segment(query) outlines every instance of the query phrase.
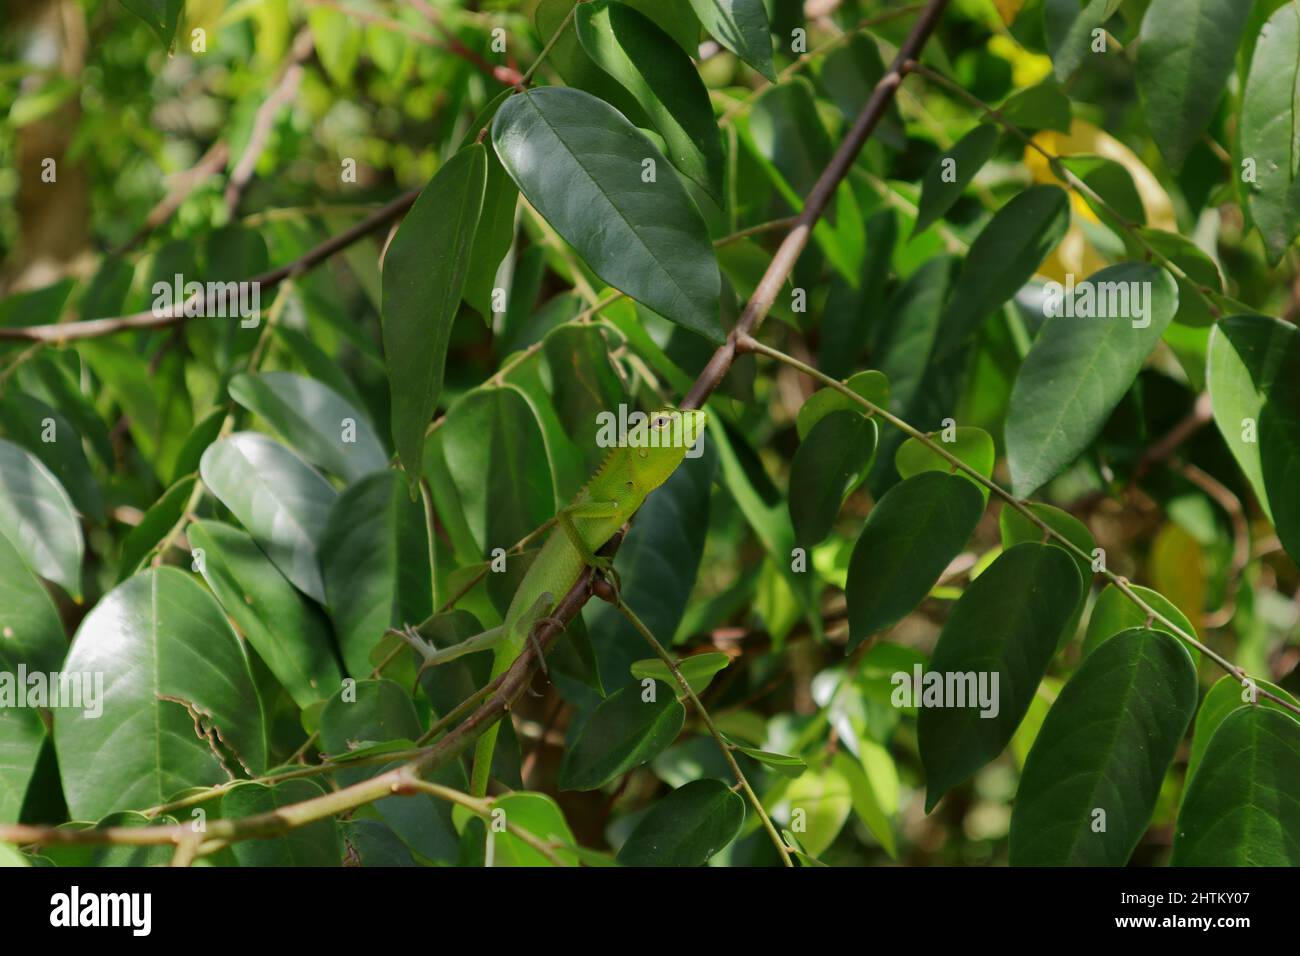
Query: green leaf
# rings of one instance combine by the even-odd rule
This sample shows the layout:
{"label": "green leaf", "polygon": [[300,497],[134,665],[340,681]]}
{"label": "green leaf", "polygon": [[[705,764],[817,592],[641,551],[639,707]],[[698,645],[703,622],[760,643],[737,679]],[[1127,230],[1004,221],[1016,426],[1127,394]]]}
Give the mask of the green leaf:
{"label": "green leaf", "polygon": [[[559,858],[570,865],[576,865],[582,853],[560,807],[552,797],[544,793],[514,792],[496,798],[493,802],[493,811],[501,810],[504,814],[504,819],[554,847]],[[502,832],[493,832],[490,836],[493,846],[493,866],[518,867],[552,867],[551,861],[507,830]],[[459,828],[463,830],[471,815],[467,808],[457,806],[452,814]]]}
{"label": "green leaf", "polygon": [[[1134,628],[1146,626],[1147,614],[1113,584],[1108,584],[1100,594],[1092,609],[1081,652],[1086,658],[1105,641],[1119,633]],[[1129,588],[1150,606],[1190,635],[1197,636],[1197,632],[1184,613],[1160,593],[1149,588],[1131,584]],[[1173,630],[1159,620],[1152,620],[1149,627],[1177,637]],[[1181,639],[1194,662],[1199,661],[1199,650]]]}
{"label": "green leaf", "polygon": [[1187,765],[1186,780],[1190,781],[1201,762],[1216,731],[1229,714],[1250,703],[1253,696],[1260,707],[1273,708],[1285,712],[1282,705],[1257,693],[1258,690],[1267,690],[1300,707],[1300,702],[1289,692],[1267,681],[1253,680],[1254,687],[1248,689],[1234,676],[1224,676],[1214,684],[1204,698],[1197,713]]}
{"label": "green leaf", "polygon": [[[847,42],[830,50],[822,57],[817,76],[821,86],[825,88],[847,122],[852,123],[862,111],[886,71],[877,43],[864,33],[852,32]],[[904,149],[906,141],[896,102],[891,99],[872,134],[891,149]]]}
{"label": "green leaf", "polygon": [[[1081,154],[1062,158],[1061,164],[1083,181],[1085,185],[1098,194],[1107,206],[1129,223],[1140,226],[1146,222],[1145,208],[1130,171],[1116,160],[1096,155]],[[1085,200],[1103,222],[1109,223],[1117,233],[1124,233],[1124,228],[1106,210],[1102,205],[1084,193]]]}
{"label": "green leaf", "polygon": [[[677,662],[679,670],[697,696],[702,693],[712,681],[714,676],[729,665],[731,659],[727,654],[719,652],[708,652],[689,656]],[[676,690],[679,686],[675,677],[664,662],[657,657],[637,661],[631,666],[630,671],[633,677],[638,679],[653,678]]]}
{"label": "green leaf", "polygon": [[76,427],[60,412],[39,400],[20,392],[10,392],[0,403],[0,425],[9,439],[25,448],[42,461],[68,493],[74,505],[93,521],[102,524],[105,518],[102,496],[92,473],[82,445],[82,439]]}
{"label": "green leaf", "polygon": [[1196,774],[1190,779],[1176,823],[1171,866],[1300,866],[1300,806],[1295,796],[1300,790],[1300,722],[1275,709],[1243,706],[1224,719],[1210,741]]}
{"label": "green leaf", "polygon": [[819,770],[810,769],[789,784],[785,794],[785,801],[790,809],[792,827],[808,855],[818,857],[832,844],[845,824],[852,809],[852,789],[848,780],[832,765]]}
{"label": "green leaf", "polygon": [[[1172,168],[1178,169],[1211,121],[1232,70],[1236,51],[1252,6],[1235,0],[1152,0],[1142,20],[1136,66],[1137,86],[1153,138]],[[1295,66],[1295,39],[1292,35],[1291,76]]]}
{"label": "green leaf", "polygon": [[334,694],[343,679],[329,637],[328,624],[317,607],[305,600],[264,555],[252,538],[243,531],[220,522],[204,520],[191,523],[186,532],[191,548],[204,551],[199,570],[219,601],[264,662],[299,707],[307,707]]}
{"label": "green leaf", "polygon": [[622,3],[597,0],[577,6],[576,23],[578,38],[589,57],[626,89],[637,100],[665,142],[669,159],[686,177],[699,184],[717,203],[722,204],[724,159],[722,141],[706,88],[690,59],[650,19]]}
{"label": "green leaf", "polygon": [[65,672],[103,676],[100,717],[90,719],[83,708],[59,708],[54,711],[54,737],[65,796],[73,818],[94,819],[117,810],[159,805],[184,788],[221,784],[241,769],[252,776],[264,771],[267,753],[262,710],[244,654],[218,603],[185,572],[162,566],[142,572],[106,594],[80,624],[64,666]]}
{"label": "green leaf", "polygon": [[744,799],[719,780],[704,779],[691,782],[660,799],[638,823],[618,853],[618,862],[630,866],[700,866],[732,842],[739,833],[745,817]]}
{"label": "green leaf", "polygon": [[1184,325],[1202,327],[1214,324],[1216,318],[1198,289],[1209,289],[1213,293],[1223,293],[1224,282],[1218,266],[1194,241],[1174,233],[1148,228],[1139,228],[1138,233],[1144,243],[1166,257],[1187,275],[1187,279],[1176,277],[1179,293],[1177,314],[1174,321]]}
{"label": "green leaf", "polygon": [[351,865],[376,868],[385,867],[412,867],[417,866],[410,852],[395,833],[385,824],[378,820],[368,819],[354,819],[340,823],[340,831],[349,860],[356,860]]}
{"label": "green leaf", "polygon": [[420,475],[425,434],[441,395],[447,348],[468,271],[472,245],[482,209],[487,169],[485,148],[478,144],[465,148],[446,162],[418,197],[393,238],[384,257],[382,279],[382,333],[392,401],[392,433],[397,452],[413,488]]}
{"label": "green leaf", "polygon": [[[551,86],[511,97],[500,109],[492,124],[492,137],[498,156],[529,202],[582,257],[600,278],[674,322],[720,342],[720,274],[702,217],[682,185],[665,167],[667,162],[650,140],[610,106],[579,90]],[[656,181],[643,182],[644,160],[655,163]]]}
{"label": "green leaf", "polygon": [[147,509],[138,524],[130,530],[123,541],[117,579],[118,584],[133,575],[148,556],[167,536],[183,516],[197,480],[196,475],[188,475],[169,487],[160,498]]}
{"label": "green leaf", "polygon": [[184,0],[120,0],[123,6],[146,24],[158,37],[165,49],[170,51],[181,13],[184,8]]}
{"label": "green leaf", "polygon": [[1068,134],[1071,124],[1071,103],[1060,85],[1049,79],[1035,86],[1019,91],[1009,98],[999,109],[1004,121],[1023,130],[1032,131],[1048,129]]}
{"label": "green leaf", "polygon": [[68,645],[57,609],[49,594],[18,551],[4,535],[0,533],[0,668],[15,673],[18,663],[25,663],[30,670],[50,671],[57,670],[64,657]]}
{"label": "green leaf", "polygon": [[[1023,499],[1057,475],[1090,445],[1137,375],[1177,310],[1177,287],[1168,272],[1148,264],[1124,263],[1093,273],[1075,301],[1075,315],[1057,314],[1046,320],[1017,375],[1007,415],[1005,437],[1014,493]],[[1093,318],[1079,315],[1088,299],[1096,299]],[[1141,311],[1136,306],[1139,297],[1145,306]]]}
{"label": "green leaf", "polygon": [[673,686],[655,684],[654,700],[644,702],[642,684],[629,684],[607,698],[597,707],[565,754],[559,773],[558,786],[565,790],[594,790],[651,759],[673,742],[683,725],[686,711],[673,692]]}
{"label": "green leaf", "polygon": [[[490,325],[495,311],[492,302],[498,272],[514,238],[518,200],[518,189],[505,170],[495,153],[488,150],[484,198],[482,209],[474,239],[463,294],[465,302],[478,311]],[[490,116],[475,121],[486,125]]]}
{"label": "green leaf", "polygon": [[[333,867],[341,865],[342,851],[339,829],[334,817],[327,817],[288,830],[285,834],[267,839],[243,840],[231,845],[230,850],[240,866],[253,867],[302,866],[307,867]],[[239,819],[265,813],[271,813],[290,805],[324,795],[326,791],[316,781],[308,779],[289,779],[273,786],[251,783],[240,784],[223,795],[220,802],[221,817],[227,819]]]}
{"label": "green leaf", "polygon": [[84,545],[80,522],[71,500],[62,486],[46,467],[28,451],[8,441],[0,440],[0,532],[19,553],[30,568],[42,577],[55,582],[75,598],[81,597],[81,567]]}
{"label": "green leaf", "polygon": [[1013,810],[1010,834],[1011,865],[1058,866],[1124,866],[1148,827],[1164,778],[1197,705],[1196,671],[1186,651],[1173,639],[1157,631],[1135,628],[1117,635],[1085,659],[1052,706],[1025,763]]}
{"label": "green leaf", "polygon": [[819,420],[800,443],[791,464],[789,482],[789,508],[797,545],[809,549],[821,542],[830,532],[844,500],[866,477],[877,444],[877,425],[856,410],[846,409],[832,412]]}
{"label": "green leaf", "polygon": [[431,571],[424,509],[419,501],[412,501],[396,472],[382,472],[366,477],[343,492],[332,507],[321,539],[319,553],[328,608],[334,623],[348,674],[360,679],[371,672],[370,652],[388,628],[419,624],[433,612]]}
{"label": "green leaf", "polygon": [[1273,522],[1282,545],[1295,560],[1300,561],[1300,498],[1295,492],[1300,475],[1300,332],[1293,325],[1267,316],[1241,315],[1222,319],[1211,332],[1207,365],[1207,380],[1215,423],[1255,492],[1262,508]]}
{"label": "green leaf", "polygon": [[735,750],[748,756],[786,777],[797,778],[808,768],[804,760],[798,757],[763,750],[738,744],[728,740]]}
{"label": "green leaf", "polygon": [[993,154],[1000,137],[997,126],[982,124],[973,129],[947,150],[935,158],[922,180],[920,201],[912,236],[918,235],[939,219],[954,205],[977,174]]}
{"label": "green leaf", "polygon": [[962,477],[927,471],[898,483],[877,502],[868,516],[849,563],[846,591],[850,629],[849,652],[873,634],[896,624],[920,603],[945,569],[966,544],[983,511],[983,499],[977,486]]}
{"label": "green leaf", "polygon": [[[1246,82],[1240,117],[1240,158],[1253,161],[1254,181],[1243,181],[1242,186],[1251,219],[1261,232],[1269,262],[1275,266],[1300,233],[1300,143],[1294,134],[1300,119],[1300,87],[1295,79],[1300,71],[1300,6],[1288,2],[1274,12],[1260,33]],[[1233,16],[1247,17],[1250,4],[1234,5]]]}
{"label": "green leaf", "polygon": [[[917,729],[919,749],[926,774],[926,812],[930,811],[943,795],[1002,752],[1027,710],[1079,600],[1081,580],[1072,559],[1060,548],[1027,542],[1004,552],[968,586],[947,620],[932,655],[921,688],[912,688],[912,696],[921,695]],[[948,693],[955,693],[956,699],[941,700],[937,707],[926,700],[930,675],[940,675]],[[970,698],[979,680],[986,681],[986,694],[997,699],[986,708]]]}
{"label": "green leaf", "polygon": [[[877,789],[865,767],[844,750],[838,750],[832,758],[832,768],[848,781],[853,811],[881,844],[891,858],[897,859],[897,841],[891,820],[897,808],[887,809],[882,804]],[[888,753],[871,741],[873,747],[888,760]]]}
{"label": "green leaf", "polygon": [[[17,823],[46,741],[46,731],[39,709],[30,707],[0,706],[0,823]],[[16,664],[0,653],[0,660],[11,674],[16,675]]]}
{"label": "green leaf", "polygon": [[[841,409],[852,409],[863,415],[867,414],[866,410],[852,399],[836,389],[827,387],[814,392],[801,406],[796,417],[797,433],[801,441],[805,440],[817,423],[832,412]],[[845,383],[847,388],[881,408],[888,408],[890,403],[890,383],[880,371],[869,370],[855,373]]]}
{"label": "green leaf", "polygon": [[[1003,549],[1007,550],[1017,544],[1030,541],[1040,541],[1066,550],[1078,567],[1083,585],[1083,596],[1086,596],[1093,573],[1091,561],[1067,549],[1054,538],[1044,539],[1044,532],[1038,525],[1016,509],[1005,505],[999,515],[999,529]],[[1053,506],[1031,501],[1027,506],[1038,518],[1086,554],[1091,555],[1096,545],[1093,535],[1084,523],[1067,512]]]}
{"label": "green leaf", "polygon": [[765,89],[754,102],[748,117],[748,130],[756,151],[779,173],[782,184],[787,187],[787,199],[794,203],[805,197],[830,159],[833,149],[829,136],[818,115],[812,85],[801,77]]}
{"label": "green leaf", "polygon": [[322,604],[326,600],[318,559],[319,540],[337,493],[322,476],[291,451],[268,437],[251,432],[239,432],[210,446],[201,458],[200,473],[205,486],[235,515],[275,565],[298,589]]}
{"label": "green leaf", "polygon": [[771,82],[775,83],[777,79],[772,63],[772,44],[767,12],[762,0],[689,0],[704,29],[716,40]]}
{"label": "green leaf", "polygon": [[501,388],[478,388],[468,393],[451,407],[439,432],[441,446],[464,516],[482,557],[497,547],[508,549],[551,517],[556,505],[546,445],[533,408],[519,388],[508,386]]}
{"label": "green leaf", "polygon": [[[986,478],[991,478],[995,459],[995,450],[992,437],[982,429],[971,426],[956,426],[954,439],[950,442],[942,440],[941,433],[932,433],[930,437],[941,442],[946,450]],[[935,471],[961,476],[975,483],[987,504],[989,490],[916,438],[908,438],[899,448],[895,456],[895,465],[901,477],[908,478],[924,472]]]}
{"label": "green leaf", "polygon": [[373,472],[387,469],[387,456],[365,416],[325,384],[294,373],[281,371],[256,374],[240,373],[228,383],[231,398],[270,423],[281,436],[311,463],[349,481],[355,481]]}
{"label": "green leaf", "polygon": [[1005,204],[984,227],[971,245],[944,315],[942,340],[935,350],[936,357],[948,355],[965,342],[986,316],[997,310],[1027,282],[1064,235],[1069,225],[1069,197],[1062,189],[1051,185],[1038,185],[1027,189]]}
{"label": "green leaf", "polygon": [[[345,700],[341,691],[329,699],[320,716],[320,746],[324,753],[343,755],[358,746],[392,741],[418,739],[423,731],[410,694],[395,682],[384,680],[358,680],[355,686],[355,699]],[[460,850],[449,804],[425,794],[409,796],[395,795],[376,802],[373,806],[385,823],[413,850],[430,862],[454,863]],[[454,761],[433,772],[427,779],[457,789],[466,789],[465,767]],[[336,773],[341,783],[348,786],[399,765],[398,764],[343,768]]]}
{"label": "green leaf", "polygon": [[[52,845],[41,848],[42,864],[64,868],[166,866],[175,854],[175,848],[169,845],[116,845],[73,844],[69,845]],[[92,824],[98,828],[119,827],[129,828],[176,825],[176,819],[169,816],[149,818],[138,812],[120,812],[107,815]],[[61,825],[61,829],[78,830],[90,828],[91,823],[75,821]]]}
{"label": "green leaf", "polygon": [[1100,55],[1092,52],[1093,32],[1105,21],[1112,11],[1109,0],[1090,0],[1080,9],[1080,0],[1045,0],[1043,7],[1044,32],[1048,51],[1053,61],[1055,78],[1065,84],[1090,55]]}

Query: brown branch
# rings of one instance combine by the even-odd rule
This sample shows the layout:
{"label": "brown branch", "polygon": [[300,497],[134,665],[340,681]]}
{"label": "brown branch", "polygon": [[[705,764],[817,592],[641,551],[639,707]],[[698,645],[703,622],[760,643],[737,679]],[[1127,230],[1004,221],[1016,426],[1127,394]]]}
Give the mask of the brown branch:
{"label": "brown branch", "polygon": [[818,221],[902,82],[906,64],[917,56],[935,27],[949,0],[930,0],[899,49],[890,67],[881,78],[835,154],[812,188],[791,230],[781,244],[726,342],[714,354],[681,404],[682,409],[699,409],[725,377],[735,358],[737,338],[753,334],[770,311],[781,289],[790,276]]}
{"label": "brown branch", "polygon": [[[483,732],[507,714],[531,682],[544,654],[594,594],[595,571],[587,566],[550,615],[533,631],[537,642],[529,642],[503,676],[498,687],[480,708],[410,763],[348,787],[267,813],[234,820],[217,820],[209,823],[209,841],[199,852],[214,850],[236,840],[273,835],[394,794],[420,793],[414,781],[460,755]],[[681,407],[698,409],[721,383],[735,358],[738,339],[749,340],[771,308],[776,293],[787,280],[815,224],[902,81],[902,63],[916,56],[934,29],[949,0],[930,0],[836,153],[815,184],[790,233],[782,243],[726,343],[719,348],[688,393]],[[0,826],[0,839],[15,842],[112,842],[109,830],[60,831],[53,828]],[[127,828],[124,837],[142,842],[179,843],[192,832],[186,823],[175,827]],[[346,245],[346,233],[314,249],[300,260],[267,275],[278,281],[315,263]],[[349,231],[353,240],[402,213],[416,198],[413,192],[394,201]],[[621,531],[600,550],[603,555],[615,554],[624,536]],[[0,329],[0,334],[24,330]],[[92,324],[76,322],[67,328]],[[159,322],[146,312],[146,319]],[[76,837],[59,836],[76,832]]]}
{"label": "brown branch", "polygon": [[229,218],[234,219],[240,202],[273,130],[276,115],[280,108],[292,102],[296,95],[304,70],[304,64],[314,48],[311,29],[304,27],[294,39],[289,57],[271,93],[261,105],[256,113],[247,145],[231,173],[224,195],[224,202]]}
{"label": "brown branch", "polygon": [[[203,303],[206,311],[206,292],[157,313],[149,310],[125,316],[66,323],[32,326],[0,327],[0,340],[18,340],[53,344],[114,334],[121,331],[170,327],[185,321],[185,306]],[[263,289],[271,288],[288,278],[305,273],[335,253],[402,216],[414,202],[421,190],[414,189],[400,195],[345,231],[326,240],[294,260],[251,279]]]}

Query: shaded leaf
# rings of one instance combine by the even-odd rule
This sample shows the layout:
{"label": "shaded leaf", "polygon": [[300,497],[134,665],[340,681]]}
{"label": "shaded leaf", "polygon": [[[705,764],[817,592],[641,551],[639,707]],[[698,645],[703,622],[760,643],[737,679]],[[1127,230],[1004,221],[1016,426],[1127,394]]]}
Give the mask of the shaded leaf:
{"label": "shaded leaf", "polygon": [[8,441],[0,440],[0,532],[21,555],[28,566],[40,576],[55,582],[77,599],[81,594],[81,564],[84,546],[80,522],[71,500],[53,474],[30,452]]}
{"label": "shaded leaf", "polygon": [[720,781],[705,779],[691,782],[660,799],[639,822],[618,853],[618,862],[630,866],[700,866],[735,839],[744,821],[745,807],[743,798]]}
{"label": "shaded leaf", "polygon": [[610,695],[596,709],[566,752],[559,773],[558,786],[566,790],[594,790],[651,759],[673,741],[682,728],[686,712],[670,686],[656,684],[654,699],[645,702],[641,684],[631,684]]}

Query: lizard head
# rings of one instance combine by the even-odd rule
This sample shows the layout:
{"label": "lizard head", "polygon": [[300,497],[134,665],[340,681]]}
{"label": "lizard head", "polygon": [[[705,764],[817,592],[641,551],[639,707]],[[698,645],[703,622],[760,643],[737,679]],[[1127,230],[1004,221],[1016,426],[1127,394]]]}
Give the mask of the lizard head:
{"label": "lizard head", "polygon": [[649,447],[633,448],[632,465],[639,482],[649,490],[662,485],[681,463],[693,446],[702,441],[707,417],[704,411],[665,408],[649,414]]}

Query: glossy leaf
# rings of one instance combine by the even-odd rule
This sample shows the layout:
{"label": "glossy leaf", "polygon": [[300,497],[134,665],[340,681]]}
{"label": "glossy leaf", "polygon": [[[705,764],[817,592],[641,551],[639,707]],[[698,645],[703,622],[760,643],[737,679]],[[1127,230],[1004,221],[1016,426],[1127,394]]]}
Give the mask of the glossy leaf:
{"label": "glossy leaf", "polygon": [[356,678],[365,678],[373,667],[369,654],[388,628],[419,624],[433,612],[432,587],[425,513],[420,502],[411,500],[402,482],[395,472],[380,472],[363,479],[343,492],[331,508],[320,544],[320,557],[327,605],[336,629],[347,672]]}
{"label": "glossy leaf", "polygon": [[[720,342],[722,334],[719,318],[720,275],[702,217],[682,185],[666,169],[667,162],[655,146],[612,107],[579,90],[551,87],[512,96],[499,110],[492,124],[492,137],[498,156],[526,198],[603,280],[669,319]],[[655,163],[655,181],[643,182],[644,161]]]}
{"label": "glossy leaf", "polygon": [[744,799],[719,780],[704,779],[690,782],[657,802],[640,821],[618,853],[618,862],[630,866],[700,866],[735,839],[745,821]]}
{"label": "glossy leaf", "polygon": [[[992,437],[982,429],[971,426],[957,426],[952,441],[944,441],[941,434],[931,434],[931,438],[941,443],[944,449],[985,477],[991,479],[995,458],[995,451]],[[986,503],[989,496],[988,489],[916,438],[908,438],[899,448],[895,456],[895,465],[901,477],[906,478],[928,471],[937,471],[961,476],[977,484]]]}
{"label": "glossy leaf", "polygon": [[[852,809],[852,791],[848,780],[831,765],[819,770],[811,769],[790,783],[785,794],[785,800],[790,809],[792,823],[803,828],[796,831],[804,849],[811,856],[818,857],[833,843],[845,824]],[[795,815],[800,815],[800,819],[794,820]]]}
{"label": "glossy leaf", "polygon": [[983,511],[983,499],[978,489],[967,479],[935,472],[926,472],[900,482],[878,501],[868,516],[849,563],[846,591],[850,629],[849,651],[877,632],[893,626],[921,602],[944,570],[966,544]]}
{"label": "glossy leaf", "polygon": [[9,440],[27,449],[43,463],[66,490],[74,505],[91,520],[103,524],[105,516],[102,496],[83,449],[81,436],[77,429],[62,413],[39,400],[23,393],[10,391],[0,403],[0,426]]}
{"label": "glossy leaf", "polygon": [[[1082,648],[1085,658],[1109,638],[1129,629],[1146,626],[1147,614],[1113,584],[1108,584],[1102,591],[1092,609]],[[1192,636],[1197,636],[1197,632],[1185,614],[1160,593],[1146,587],[1130,584],[1129,588],[1151,607]],[[1169,627],[1159,620],[1152,620],[1149,627],[1178,637]],[[1183,644],[1194,661],[1199,661],[1199,651],[1190,645]]]}
{"label": "glossy leaf", "polygon": [[343,677],[330,642],[328,624],[317,607],[302,597],[266,557],[247,533],[217,521],[194,521],[185,530],[192,549],[203,549],[200,572],[241,632],[299,707],[307,707],[332,695],[338,688]]}
{"label": "glossy leaf", "polygon": [[326,480],[293,452],[268,437],[243,431],[211,445],[202,457],[200,469],[203,482],[236,517],[281,572],[301,591],[322,604],[326,598],[318,560],[319,541],[337,494]]}
{"label": "glossy leaf", "polygon": [[[1166,271],[1146,264],[1126,263],[1095,272],[1087,281],[1097,301],[1108,288],[1117,292],[1106,295],[1108,305],[1097,307],[1115,315],[1078,316],[1084,299],[1076,299],[1076,315],[1061,314],[1048,317],[1016,377],[1007,414],[1005,437],[1014,493],[1023,499],[1057,475],[1089,446],[1133,381],[1177,309],[1177,287]],[[1145,303],[1142,310],[1137,309],[1138,296]]]}
{"label": "glossy leaf", "polygon": [[772,83],[777,79],[772,63],[772,45],[767,12],[763,0],[689,0],[704,29],[715,39]]}
{"label": "glossy leaf", "polygon": [[66,672],[103,676],[100,717],[88,717],[85,708],[59,708],[54,711],[54,738],[68,807],[75,818],[94,819],[117,810],[158,805],[186,787],[214,785],[228,780],[234,767],[254,776],[264,770],[267,752],[262,710],[243,652],[218,603],[186,573],[167,566],[144,571],[107,593],[81,622],[64,666]]}
{"label": "glossy leaf", "polygon": [[[702,694],[718,673],[729,665],[730,659],[727,654],[719,652],[707,652],[689,656],[677,662],[679,670],[691,688],[697,695]],[[637,661],[630,669],[632,676],[638,679],[652,678],[676,690],[680,689],[676,679],[665,663],[656,657]]]}
{"label": "glossy leaf", "polygon": [[140,569],[142,563],[164,540],[181,519],[193,493],[197,477],[189,474],[171,486],[145,512],[138,524],[132,528],[123,541],[117,583],[127,579]]}
{"label": "glossy leaf", "polygon": [[236,375],[229,384],[230,395],[234,400],[270,423],[283,438],[311,463],[350,482],[387,467],[387,455],[364,416],[323,383],[289,372]]}
{"label": "glossy leaf", "polygon": [[[815,425],[823,418],[837,410],[852,409],[863,415],[867,414],[866,409],[836,389],[827,387],[814,392],[800,407],[796,417],[796,429],[801,442],[805,440]],[[890,386],[884,375],[877,371],[869,370],[854,374],[845,383],[846,387],[881,408],[889,408]]]}
{"label": "glossy leaf", "polygon": [[8,441],[0,440],[0,532],[19,553],[31,569],[41,576],[58,584],[74,597],[81,596],[81,566],[84,544],[79,518],[67,493],[50,471],[30,452]]}
{"label": "glossy leaf", "polygon": [[[1003,751],[1024,716],[1078,602],[1081,588],[1079,573],[1069,555],[1060,548],[1027,542],[1004,552],[968,586],[945,623],[925,673],[943,675],[945,691],[959,696],[934,706],[925,699],[926,686],[911,691],[922,695],[917,728],[919,748],[926,775],[926,811],[932,810],[941,797]],[[988,702],[970,701],[971,690],[982,678]],[[970,675],[962,681],[952,675]]]}
{"label": "glossy leaf", "polygon": [[721,203],[724,160],[722,142],[707,91],[689,57],[667,39],[667,35],[647,17],[622,3],[595,0],[577,6],[576,23],[578,37],[589,57],[634,96],[666,143],[668,159],[684,174]]}
{"label": "glossy leaf", "polygon": [[487,171],[486,154],[482,145],[471,145],[448,160],[420,194],[388,247],[383,263],[382,330],[392,398],[392,433],[398,456],[413,485],[420,473],[425,434],[441,396],[447,348],[468,270],[470,254],[481,211]]}
{"label": "glossy leaf", "polygon": [[682,727],[686,713],[670,686],[654,683],[654,700],[644,701],[642,683],[627,685],[604,700],[596,709],[565,753],[557,784],[564,790],[594,790],[651,759],[673,742]]}
{"label": "glossy leaf", "polygon": [[1159,632],[1135,627],[1110,639],[1086,660],[1062,690],[1044,722],[1026,761],[1013,811],[1010,838],[1012,864],[1046,866],[1125,865],[1148,827],[1164,778],[1197,705],[1196,673],[1188,654],[1175,640]]}

